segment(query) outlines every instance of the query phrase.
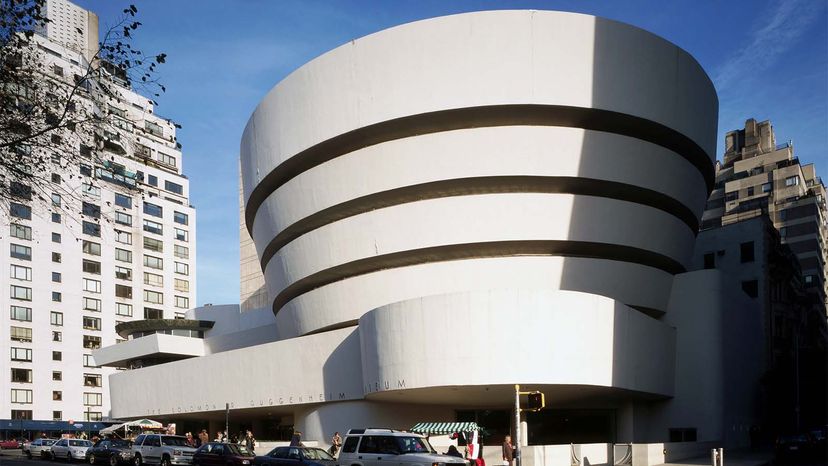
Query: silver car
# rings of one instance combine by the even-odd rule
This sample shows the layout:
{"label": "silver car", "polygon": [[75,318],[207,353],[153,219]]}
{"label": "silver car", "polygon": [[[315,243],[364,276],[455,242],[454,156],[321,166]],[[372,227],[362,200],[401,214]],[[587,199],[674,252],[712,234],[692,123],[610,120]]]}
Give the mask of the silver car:
{"label": "silver car", "polygon": [[370,429],[350,429],[346,437],[338,458],[338,463],[342,465],[355,466],[464,466],[468,463],[462,458],[436,453],[425,437],[415,433],[384,429],[368,428]]}
{"label": "silver car", "polygon": [[157,434],[145,434],[139,436],[134,442],[132,448],[134,466],[142,466],[145,464],[157,464],[162,466],[183,465],[191,465],[196,449],[189,446],[185,437],[180,436]]}
{"label": "silver car", "polygon": [[30,459],[34,457],[48,457],[52,446],[58,440],[54,439],[50,439],[40,438],[24,444],[23,449],[24,454]]}
{"label": "silver car", "polygon": [[61,439],[51,445],[51,452],[50,456],[52,460],[64,459],[71,463],[74,460],[85,460],[87,451],[92,445],[91,441],[79,439]]}

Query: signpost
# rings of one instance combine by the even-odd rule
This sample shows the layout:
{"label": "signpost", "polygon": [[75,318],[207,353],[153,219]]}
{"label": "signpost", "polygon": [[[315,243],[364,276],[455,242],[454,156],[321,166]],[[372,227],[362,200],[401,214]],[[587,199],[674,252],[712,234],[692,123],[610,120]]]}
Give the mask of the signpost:
{"label": "signpost", "polygon": [[[515,462],[516,466],[521,466],[521,442],[520,411],[535,412],[539,411],[545,407],[545,397],[543,393],[539,391],[520,392],[520,385],[515,384],[515,444]],[[522,409],[520,405],[520,395],[527,395],[527,407]]]}
{"label": "signpost", "polygon": [[225,435],[228,440],[230,436],[229,433],[229,417],[230,407],[229,403],[226,403],[225,418]]}

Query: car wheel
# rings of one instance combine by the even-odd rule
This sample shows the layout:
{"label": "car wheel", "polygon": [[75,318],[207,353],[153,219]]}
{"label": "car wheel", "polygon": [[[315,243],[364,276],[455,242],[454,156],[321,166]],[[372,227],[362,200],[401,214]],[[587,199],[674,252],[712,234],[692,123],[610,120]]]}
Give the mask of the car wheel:
{"label": "car wheel", "polygon": [[134,466],[142,466],[142,459],[140,454],[136,454],[138,455],[135,455],[134,460],[133,459]]}
{"label": "car wheel", "polygon": [[32,454],[30,450],[25,452],[27,453],[26,454],[27,458],[31,460],[32,458]]}
{"label": "car wheel", "polygon": [[112,454],[109,459],[109,462],[110,466],[118,466],[119,461],[118,460],[117,454]]}
{"label": "car wheel", "polygon": [[93,465],[96,464],[96,459],[94,454],[90,454],[92,455],[89,455],[88,460],[89,464]]}
{"label": "car wheel", "polygon": [[161,461],[160,466],[171,466],[171,462],[169,457],[168,456],[164,456]]}

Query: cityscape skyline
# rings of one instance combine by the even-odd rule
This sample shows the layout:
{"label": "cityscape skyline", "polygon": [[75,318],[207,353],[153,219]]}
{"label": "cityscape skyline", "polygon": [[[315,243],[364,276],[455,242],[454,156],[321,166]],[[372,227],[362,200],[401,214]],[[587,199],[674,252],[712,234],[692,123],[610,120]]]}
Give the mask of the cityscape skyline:
{"label": "cityscape skyline", "polygon": [[[379,6],[357,1],[329,4],[321,2],[257,2],[235,9],[222,2],[177,3],[147,2],[139,4],[142,31],[135,42],[147,50],[168,53],[168,63],[161,69],[161,78],[169,91],[160,97],[159,114],[172,117],[184,127],[178,134],[186,157],[186,170],[194,181],[190,199],[199,210],[198,303],[238,303],[238,251],[227,244],[237,244],[238,186],[238,140],[251,112],[262,97],[290,72],[325,51],[384,28],[434,16],[489,9],[549,9],[591,14],[636,25],[667,39],[697,57],[715,84],[720,102],[717,157],[721,160],[725,133],[743,127],[746,118],[771,119],[780,142],[792,139],[801,160],[815,163],[821,176],[828,165],[824,148],[828,143],[828,19],[824,3],[795,0],[786,2],[735,2],[726,4],[678,2],[653,8],[654,3],[641,1],[610,5],[597,2],[548,1],[498,2],[494,1],[422,2]],[[86,0],[76,3],[99,13],[102,27],[112,23],[126,5]]]}

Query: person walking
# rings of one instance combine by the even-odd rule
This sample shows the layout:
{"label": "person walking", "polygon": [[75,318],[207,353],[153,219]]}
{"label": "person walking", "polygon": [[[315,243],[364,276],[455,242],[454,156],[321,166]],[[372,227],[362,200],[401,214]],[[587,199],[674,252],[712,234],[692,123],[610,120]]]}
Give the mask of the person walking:
{"label": "person walking", "polygon": [[511,436],[507,435],[504,440],[502,447],[502,458],[504,466],[513,466],[513,462],[515,450],[515,448],[512,442]]}
{"label": "person walking", "polygon": [[246,432],[244,444],[247,449],[251,452],[255,453],[255,447],[256,441],[251,431],[247,430]]}
{"label": "person walking", "polygon": [[332,436],[332,443],[331,447],[329,451],[331,456],[335,457],[340,449],[342,444],[342,439],[338,431]]}
{"label": "person walking", "polygon": [[202,429],[200,433],[199,434],[200,445],[205,445],[203,444],[209,443],[209,435],[206,429]]}

